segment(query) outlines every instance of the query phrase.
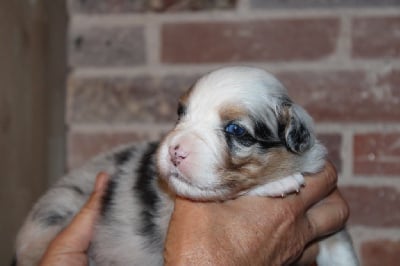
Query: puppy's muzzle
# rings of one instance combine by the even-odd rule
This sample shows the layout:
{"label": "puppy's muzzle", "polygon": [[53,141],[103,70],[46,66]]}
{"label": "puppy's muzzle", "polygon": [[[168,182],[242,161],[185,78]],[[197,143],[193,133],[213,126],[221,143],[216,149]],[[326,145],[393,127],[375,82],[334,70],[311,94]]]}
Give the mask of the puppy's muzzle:
{"label": "puppy's muzzle", "polygon": [[171,145],[169,148],[169,153],[170,159],[174,166],[176,167],[180,165],[182,161],[183,161],[188,157],[190,153],[186,150],[186,148],[179,144],[175,144],[177,145]]}

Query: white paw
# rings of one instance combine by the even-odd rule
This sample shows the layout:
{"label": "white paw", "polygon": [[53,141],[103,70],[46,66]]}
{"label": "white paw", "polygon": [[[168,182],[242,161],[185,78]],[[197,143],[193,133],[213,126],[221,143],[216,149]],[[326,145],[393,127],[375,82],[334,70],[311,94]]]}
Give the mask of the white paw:
{"label": "white paw", "polygon": [[299,192],[301,187],[305,184],[303,175],[301,173],[297,173],[292,175],[276,180],[266,184],[262,185],[251,190],[247,193],[248,195],[259,196],[282,197],[288,194],[295,192]]}

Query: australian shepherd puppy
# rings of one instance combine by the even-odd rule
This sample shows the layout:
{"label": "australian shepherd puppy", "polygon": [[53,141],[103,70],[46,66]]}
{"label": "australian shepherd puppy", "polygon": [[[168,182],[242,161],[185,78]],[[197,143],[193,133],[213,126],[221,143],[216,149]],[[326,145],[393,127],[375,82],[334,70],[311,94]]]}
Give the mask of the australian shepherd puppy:
{"label": "australian shepherd puppy", "polygon": [[[102,212],[96,228],[89,255],[96,265],[163,265],[163,247],[175,195],[202,201],[228,200],[242,195],[281,196],[298,191],[304,183],[303,173],[314,173],[319,171],[325,163],[326,150],[315,137],[311,118],[304,110],[290,99],[283,85],[271,75],[260,69],[247,67],[228,67],[211,72],[198,80],[179,100],[177,124],[160,143],[150,143],[126,146],[99,157],[61,179],[35,204],[18,235],[16,251],[18,265],[36,265],[49,243],[70,221],[86,201],[92,191],[96,174],[102,170],[112,174],[103,201]],[[319,265],[358,265],[351,243],[343,231],[321,242]]]}

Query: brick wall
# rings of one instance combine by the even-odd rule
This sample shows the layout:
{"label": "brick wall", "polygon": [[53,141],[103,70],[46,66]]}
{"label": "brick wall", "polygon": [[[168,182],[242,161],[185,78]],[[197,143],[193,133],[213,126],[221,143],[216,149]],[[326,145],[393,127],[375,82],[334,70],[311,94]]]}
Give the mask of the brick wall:
{"label": "brick wall", "polygon": [[288,88],[293,98],[310,111],[317,123],[317,130],[322,140],[329,147],[331,157],[340,172],[342,189],[351,206],[350,230],[364,265],[395,265],[400,259],[400,51],[400,0],[286,0],[227,0],[223,1],[167,0],[140,1],[120,0],[69,0],[70,22],[68,44],[70,70],[67,87],[68,163],[70,168],[80,165],[92,155],[124,142],[135,140],[156,139],[171,127],[175,118],[176,97],[200,75],[212,69],[229,64],[243,64],[260,66],[276,74]]}

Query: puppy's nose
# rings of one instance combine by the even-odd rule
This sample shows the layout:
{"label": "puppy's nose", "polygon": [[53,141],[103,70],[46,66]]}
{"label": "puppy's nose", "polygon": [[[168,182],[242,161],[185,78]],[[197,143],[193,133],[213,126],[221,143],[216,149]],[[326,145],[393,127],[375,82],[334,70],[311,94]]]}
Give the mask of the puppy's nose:
{"label": "puppy's nose", "polygon": [[189,153],[190,152],[185,151],[185,149],[180,146],[182,145],[176,144],[178,145],[173,145],[169,147],[170,161],[175,165],[173,166],[178,166],[182,161],[188,157]]}

